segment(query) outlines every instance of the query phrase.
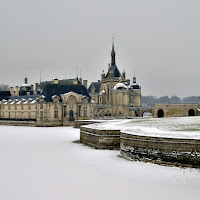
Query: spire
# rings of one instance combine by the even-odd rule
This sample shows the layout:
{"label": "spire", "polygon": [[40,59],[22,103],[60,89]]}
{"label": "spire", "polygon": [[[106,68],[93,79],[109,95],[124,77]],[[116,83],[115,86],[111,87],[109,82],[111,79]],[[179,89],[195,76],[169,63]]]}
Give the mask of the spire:
{"label": "spire", "polygon": [[114,46],[114,42],[113,40],[112,45],[111,58],[111,65],[115,65],[116,64],[115,61],[115,53]]}

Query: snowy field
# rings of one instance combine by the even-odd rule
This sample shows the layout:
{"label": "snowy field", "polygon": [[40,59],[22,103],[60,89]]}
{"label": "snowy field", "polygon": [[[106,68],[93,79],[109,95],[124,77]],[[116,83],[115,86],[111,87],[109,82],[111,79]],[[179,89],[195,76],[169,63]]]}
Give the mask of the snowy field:
{"label": "snowy field", "polygon": [[183,169],[175,167],[167,167],[146,163],[125,160],[119,156],[119,151],[107,150],[96,150],[79,143],[79,129],[74,129],[71,127],[45,128],[31,127],[18,127],[0,126],[0,200],[61,200],[82,199],[86,200],[105,199],[121,200],[127,199],[142,200],[150,199],[154,200],[173,199],[186,199],[195,200],[200,198],[200,171],[196,169]]}

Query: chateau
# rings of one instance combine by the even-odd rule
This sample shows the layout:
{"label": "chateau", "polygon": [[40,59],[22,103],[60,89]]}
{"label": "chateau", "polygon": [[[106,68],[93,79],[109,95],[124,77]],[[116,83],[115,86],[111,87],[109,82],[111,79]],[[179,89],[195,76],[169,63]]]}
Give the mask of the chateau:
{"label": "chateau", "polygon": [[101,75],[101,81],[96,82],[92,82],[88,89],[89,94],[95,103],[93,107],[94,117],[97,118],[106,116],[122,118],[129,117],[134,117],[138,116],[137,110],[141,107],[141,88],[136,82],[136,77],[133,77],[133,82],[134,83],[130,84],[130,80],[126,78],[126,74],[124,70],[121,74],[116,64],[115,55],[114,42],[112,46],[111,57],[111,64],[108,65],[108,70],[105,75],[104,70]]}
{"label": "chateau", "polygon": [[101,77],[101,81],[91,83],[87,91],[87,80],[82,80],[81,78],[62,80],[55,79],[51,81],[36,83],[35,86],[27,84],[29,79],[25,78],[24,83],[21,87],[16,86],[15,89],[11,87],[9,92],[0,92],[0,98],[1,102],[0,107],[0,119],[4,121],[16,121],[23,124],[35,124],[39,126],[56,126],[69,125],[75,120],[79,120],[99,118],[110,117],[116,117],[123,118],[131,116],[138,116],[136,108],[141,107],[141,87],[136,82],[136,77],[132,78],[134,83],[130,84],[130,80],[126,79],[126,75],[124,71],[121,74],[117,67],[115,57],[114,43],[113,42],[111,54],[111,63],[106,74],[102,72]]}
{"label": "chateau", "polygon": [[116,64],[116,56],[113,42],[111,53],[111,62],[108,66],[108,70],[105,74],[103,70],[101,74],[101,79],[96,82],[92,82],[88,88],[87,85],[87,80],[83,80],[80,78],[60,80],[56,79],[39,83],[35,83],[35,87],[28,84],[28,80],[26,77],[23,85],[10,88],[10,91],[0,91],[0,119],[1,123],[13,123],[17,125],[55,126],[63,126],[73,124],[73,120],[84,120],[100,118],[100,119],[113,118],[121,118],[142,117],[145,111],[150,111],[154,117],[192,116],[199,115],[199,104],[161,105],[155,105],[154,109],[145,108],[141,107],[141,88],[136,81],[136,77],[133,77],[132,83],[126,77],[125,71],[120,72]]}

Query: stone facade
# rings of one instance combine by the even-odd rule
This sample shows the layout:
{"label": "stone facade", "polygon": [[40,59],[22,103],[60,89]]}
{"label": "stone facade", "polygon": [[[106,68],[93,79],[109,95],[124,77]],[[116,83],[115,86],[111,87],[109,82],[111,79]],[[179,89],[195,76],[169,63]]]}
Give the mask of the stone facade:
{"label": "stone facade", "polygon": [[[18,88],[14,91],[11,87],[11,95],[0,101],[0,119],[8,124],[16,124],[16,121],[26,121],[26,125],[30,124],[32,125],[34,120],[37,126],[60,126],[72,124],[73,120],[80,120],[89,119],[93,118],[93,104],[89,95],[87,91],[83,85],[59,85],[59,82],[51,84],[44,87],[44,92],[33,91],[29,91],[30,88],[26,85],[28,92],[22,85],[23,91],[28,95],[20,95]],[[23,124],[22,122],[18,124]]]}
{"label": "stone facade", "polygon": [[160,117],[180,117],[195,116],[199,116],[199,104],[155,104],[154,109],[154,115],[153,115],[155,118]]}

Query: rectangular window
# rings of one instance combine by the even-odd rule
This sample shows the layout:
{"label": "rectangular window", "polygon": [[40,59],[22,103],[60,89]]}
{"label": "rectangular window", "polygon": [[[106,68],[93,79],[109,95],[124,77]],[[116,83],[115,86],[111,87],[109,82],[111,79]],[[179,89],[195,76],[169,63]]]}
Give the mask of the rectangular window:
{"label": "rectangular window", "polygon": [[54,113],[54,118],[58,118],[58,110],[55,110]]}
{"label": "rectangular window", "polygon": [[73,109],[73,101],[70,101],[69,104],[69,108],[72,109]]}
{"label": "rectangular window", "polygon": [[43,111],[41,111],[40,114],[40,120],[43,120]]}
{"label": "rectangular window", "polygon": [[87,117],[87,110],[84,110],[84,117]]}

